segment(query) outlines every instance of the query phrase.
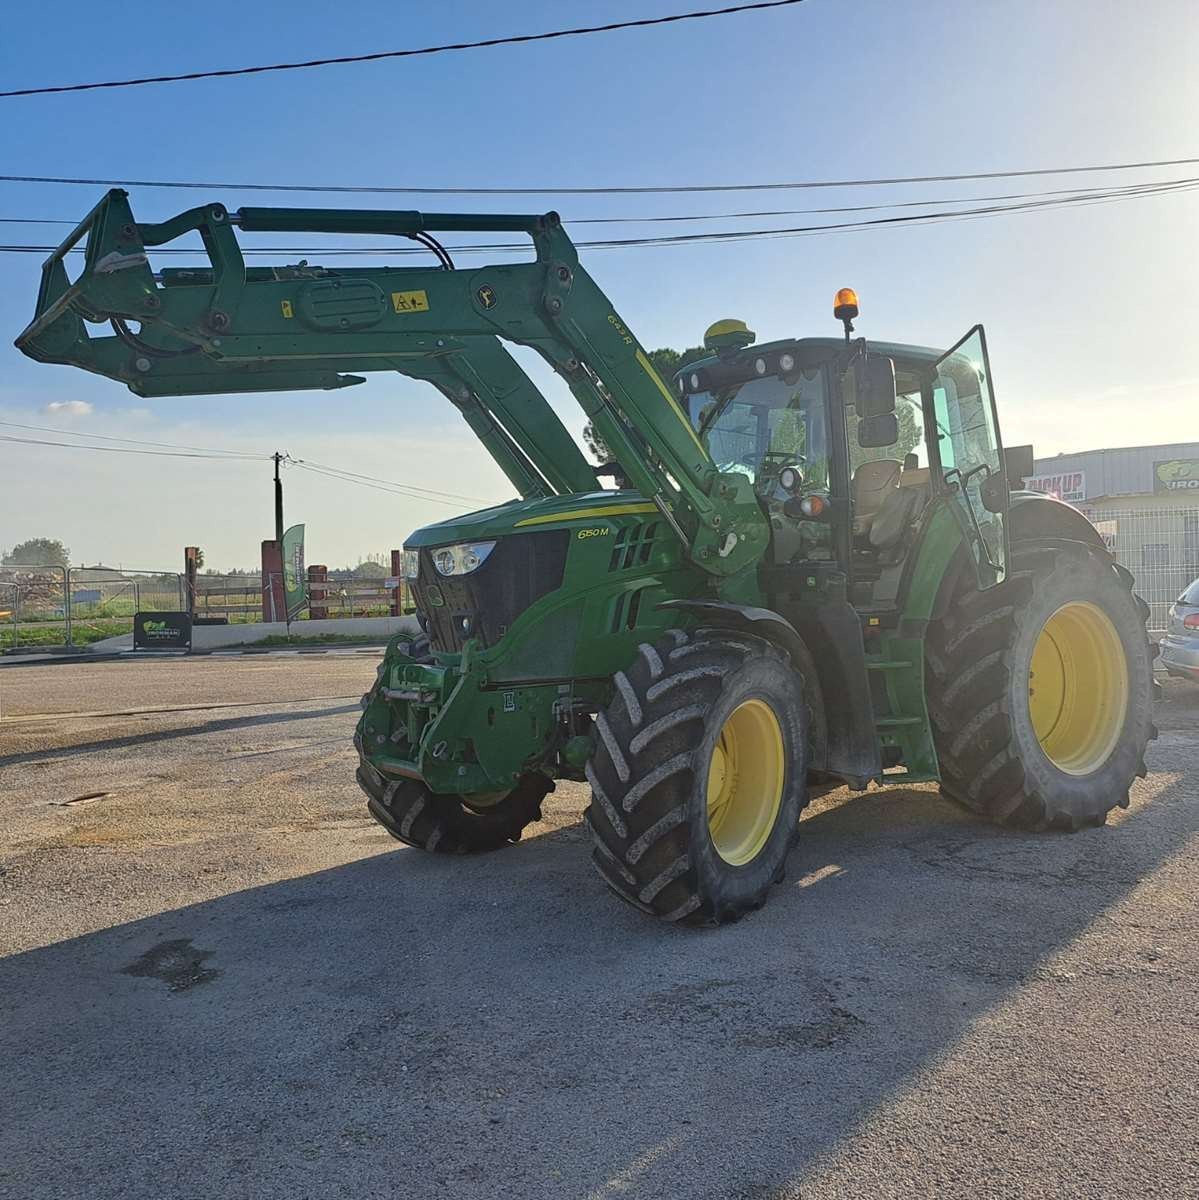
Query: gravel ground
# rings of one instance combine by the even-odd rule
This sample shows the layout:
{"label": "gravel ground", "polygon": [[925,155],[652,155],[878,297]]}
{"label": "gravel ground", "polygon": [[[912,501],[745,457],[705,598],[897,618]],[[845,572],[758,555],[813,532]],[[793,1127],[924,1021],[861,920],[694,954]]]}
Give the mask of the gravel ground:
{"label": "gravel ground", "polygon": [[1171,684],[1147,778],[1105,828],[1071,836],[1017,835],[982,826],[927,788],[831,794],[809,810],[788,879],[761,913],[715,932],[666,928],[615,902],[588,866],[581,787],[562,785],[522,844],[486,858],[447,861],[399,847],[365,818],[348,741],[373,654],[0,667],[0,1197],[123,1198],[642,1197],[762,1200],[885,1197],[1199,1197],[1199,864],[1199,688]]}

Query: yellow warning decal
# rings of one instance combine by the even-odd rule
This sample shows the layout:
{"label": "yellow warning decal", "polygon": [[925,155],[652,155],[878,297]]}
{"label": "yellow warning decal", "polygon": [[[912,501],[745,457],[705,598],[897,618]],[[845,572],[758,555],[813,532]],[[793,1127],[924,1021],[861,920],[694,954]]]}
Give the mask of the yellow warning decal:
{"label": "yellow warning decal", "polygon": [[672,411],[676,413],[697,447],[706,458],[707,452],[700,442],[692,426],[681,409],[676,399],[664,383],[651,362],[642,350],[638,349],[635,356],[638,363],[659,389]]}
{"label": "yellow warning decal", "polygon": [[426,291],[422,290],[391,292],[391,298],[394,310],[397,314],[429,311],[429,304]]}
{"label": "yellow warning decal", "polygon": [[281,302],[281,310],[283,318],[291,319],[294,315],[292,301],[288,299],[283,299]]}

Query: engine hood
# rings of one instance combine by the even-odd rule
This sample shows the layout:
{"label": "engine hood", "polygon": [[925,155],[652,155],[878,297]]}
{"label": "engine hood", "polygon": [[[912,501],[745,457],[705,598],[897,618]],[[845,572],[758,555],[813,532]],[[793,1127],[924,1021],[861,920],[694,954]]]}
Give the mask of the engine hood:
{"label": "engine hood", "polygon": [[491,539],[506,534],[564,527],[587,522],[598,522],[630,514],[646,514],[656,512],[656,506],[634,491],[597,491],[531,500],[516,500],[500,505],[455,517],[415,530],[404,542],[405,549],[427,548],[467,541]]}

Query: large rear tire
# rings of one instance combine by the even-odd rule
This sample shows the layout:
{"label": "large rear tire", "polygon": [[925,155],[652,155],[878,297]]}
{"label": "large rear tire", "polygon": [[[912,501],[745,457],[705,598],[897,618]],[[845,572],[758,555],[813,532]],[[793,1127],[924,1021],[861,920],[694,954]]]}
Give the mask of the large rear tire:
{"label": "large rear tire", "polygon": [[783,878],[787,856],[796,838],[809,769],[809,724],[801,676],[776,646],[751,636],[706,629],[692,636],[676,629],[654,645],[643,644],[632,667],[616,674],[614,700],[597,717],[596,749],[586,768],[594,796],[586,816],[594,838],[593,860],[602,877],[617,895],[642,910],[670,921],[715,925],[735,920],[763,904],[771,886]]}
{"label": "large rear tire", "polygon": [[1132,578],[1099,549],[1029,543],[1015,545],[1007,581],[992,589],[965,594],[929,632],[927,645],[928,695],[944,792],[997,824],[1029,829],[1076,829],[1103,824],[1110,809],[1127,806],[1133,778],[1144,775],[1146,743],[1154,736],[1152,650],[1146,634],[1147,606],[1131,591]]}

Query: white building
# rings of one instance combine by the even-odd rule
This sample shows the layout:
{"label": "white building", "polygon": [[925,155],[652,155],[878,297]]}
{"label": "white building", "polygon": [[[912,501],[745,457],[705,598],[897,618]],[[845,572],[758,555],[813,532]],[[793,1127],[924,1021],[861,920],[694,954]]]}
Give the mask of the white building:
{"label": "white building", "polygon": [[1151,628],[1163,629],[1166,609],[1192,580],[1199,577],[1199,442],[1151,446],[1101,449],[1036,460],[1036,475],[1028,480],[1028,487],[1053,494],[1087,513],[1117,557],[1137,578],[1137,590],[1150,604],[1152,611]]}

